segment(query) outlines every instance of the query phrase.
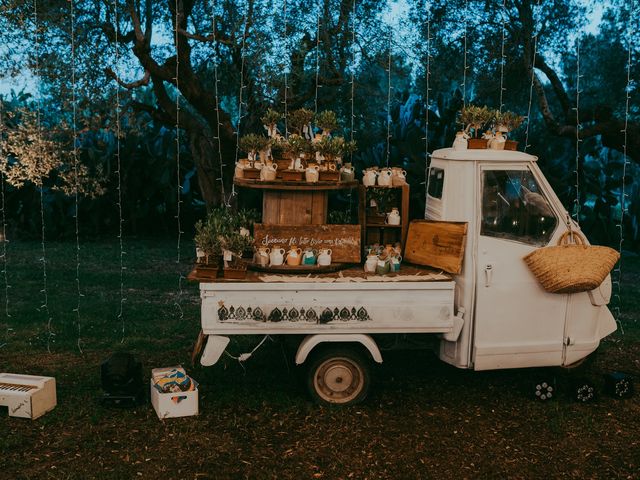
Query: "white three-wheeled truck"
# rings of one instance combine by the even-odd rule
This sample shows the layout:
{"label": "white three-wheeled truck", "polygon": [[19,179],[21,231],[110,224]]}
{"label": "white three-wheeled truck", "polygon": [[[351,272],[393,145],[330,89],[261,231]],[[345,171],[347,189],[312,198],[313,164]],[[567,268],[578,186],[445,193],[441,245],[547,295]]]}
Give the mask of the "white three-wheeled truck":
{"label": "white three-wheeled truck", "polygon": [[242,281],[215,280],[200,282],[202,329],[206,341],[201,359],[203,366],[215,365],[233,335],[294,335],[300,339],[294,363],[308,365],[308,385],[312,395],[320,402],[346,404],[358,402],[365,397],[370,384],[370,362],[383,362],[379,339],[386,334],[431,334],[440,359],[456,367],[479,370],[552,366],[569,366],[580,361],[596,350],[601,339],[615,331],[616,323],[607,306],[611,295],[610,276],[594,291],[570,294],[551,294],[542,288],[523,260],[527,254],[540,247],[556,244],[560,236],[569,229],[579,231],[539,169],[534,156],[515,151],[443,149],[433,152],[428,181],[427,219],[468,223],[461,274],[451,275],[433,269],[402,267],[401,275],[393,277],[365,274],[360,266],[338,274],[307,277],[251,273]]}

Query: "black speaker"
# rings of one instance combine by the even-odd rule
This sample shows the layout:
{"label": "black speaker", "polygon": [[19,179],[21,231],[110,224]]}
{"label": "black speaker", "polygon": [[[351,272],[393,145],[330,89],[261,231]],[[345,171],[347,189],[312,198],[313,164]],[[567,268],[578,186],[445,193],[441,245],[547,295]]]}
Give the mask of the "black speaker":
{"label": "black speaker", "polygon": [[103,392],[102,403],[107,406],[122,407],[132,407],[144,403],[146,398],[142,372],[142,363],[131,354],[126,352],[118,352],[113,354],[105,361],[101,364],[101,381]]}

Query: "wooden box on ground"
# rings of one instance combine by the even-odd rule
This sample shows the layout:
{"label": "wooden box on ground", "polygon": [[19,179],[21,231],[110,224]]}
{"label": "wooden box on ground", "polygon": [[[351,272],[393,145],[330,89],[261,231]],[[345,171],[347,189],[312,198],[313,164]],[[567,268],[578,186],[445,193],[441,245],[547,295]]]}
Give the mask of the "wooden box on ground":
{"label": "wooden box on ground", "polygon": [[452,222],[421,220],[415,220],[410,223],[406,245],[404,259],[409,262],[441,269],[449,273],[460,274],[462,269],[468,224],[464,222]]}
{"label": "wooden box on ground", "polygon": [[4,373],[0,373],[0,406],[7,406],[8,410],[9,416],[35,419],[52,410],[57,404],[56,387],[55,378],[39,376]]}
{"label": "wooden box on ground", "polygon": [[157,414],[160,419],[181,417],[199,415],[198,390],[198,385],[192,377],[191,380],[195,386],[194,391],[179,392],[161,393],[154,385],[154,381],[153,377],[160,376],[178,367],[170,367],[166,368],[158,368],[152,370],[152,377],[150,380],[150,394],[151,402]]}

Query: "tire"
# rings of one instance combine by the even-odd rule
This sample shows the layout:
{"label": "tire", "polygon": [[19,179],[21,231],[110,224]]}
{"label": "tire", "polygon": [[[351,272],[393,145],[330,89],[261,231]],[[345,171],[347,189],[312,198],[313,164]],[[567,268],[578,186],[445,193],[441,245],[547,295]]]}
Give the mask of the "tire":
{"label": "tire", "polygon": [[371,382],[371,372],[369,360],[355,349],[342,346],[323,349],[313,356],[307,371],[307,387],[310,395],[315,402],[322,405],[336,405],[345,406],[352,405],[362,402],[367,397]]}

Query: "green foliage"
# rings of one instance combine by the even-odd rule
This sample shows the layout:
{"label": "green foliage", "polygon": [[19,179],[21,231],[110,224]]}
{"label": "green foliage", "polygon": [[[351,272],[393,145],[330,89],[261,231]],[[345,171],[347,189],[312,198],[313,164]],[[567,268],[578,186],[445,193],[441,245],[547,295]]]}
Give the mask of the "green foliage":
{"label": "green foliage", "polygon": [[304,127],[310,124],[313,119],[314,115],[313,111],[303,108],[292,111],[289,115],[289,119],[288,122],[290,126],[298,135],[302,135]]}
{"label": "green foliage", "polygon": [[222,205],[211,210],[204,222],[200,220],[196,223],[195,228],[196,232],[194,238],[197,247],[201,248],[206,254],[215,254],[219,253],[224,249],[240,254],[249,246],[253,244],[253,238],[249,236],[241,235],[240,230],[242,228],[251,229],[259,217],[258,211],[252,210],[240,210],[236,212]]}
{"label": "green foliage", "polygon": [[302,153],[305,153],[311,150],[311,145],[309,141],[303,137],[297,134],[290,134],[283,147],[295,157]]}
{"label": "green foliage", "polygon": [[317,114],[315,120],[317,127],[321,129],[325,133],[330,133],[338,128],[338,122],[337,117],[335,112],[330,110],[326,110]]}
{"label": "green foliage", "polygon": [[277,124],[279,120],[283,119],[283,115],[279,112],[273,109],[269,108],[265,113],[260,119],[263,125],[269,126]]}
{"label": "green foliage", "polygon": [[239,145],[241,150],[247,153],[253,153],[258,152],[265,149],[269,144],[270,140],[266,137],[261,135],[252,134],[248,134],[241,137],[239,141]]}
{"label": "green foliage", "polygon": [[338,157],[343,157],[346,155],[354,152],[356,148],[356,142],[345,141],[344,137],[332,137],[324,136],[319,141],[313,144],[315,150],[328,160],[333,160]]}
{"label": "green foliage", "polygon": [[460,122],[464,125],[467,132],[473,130],[476,138],[482,130],[493,122],[495,118],[495,111],[485,106],[482,107],[470,105],[462,109],[460,115]]}
{"label": "green foliage", "polygon": [[520,127],[524,119],[525,118],[513,112],[509,111],[500,112],[495,110],[494,115],[494,121],[496,128],[503,127],[508,132],[512,132]]}

